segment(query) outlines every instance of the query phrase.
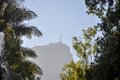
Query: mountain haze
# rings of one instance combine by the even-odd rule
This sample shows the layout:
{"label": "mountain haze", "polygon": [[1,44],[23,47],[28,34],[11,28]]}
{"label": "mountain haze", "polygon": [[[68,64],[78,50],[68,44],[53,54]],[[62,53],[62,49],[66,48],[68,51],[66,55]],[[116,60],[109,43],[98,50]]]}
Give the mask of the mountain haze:
{"label": "mountain haze", "polygon": [[35,61],[38,65],[39,65],[43,72],[42,80],[60,80],[59,75],[60,77],[60,73],[64,64],[69,62],[69,61],[73,60],[72,55],[70,52],[70,51],[69,47],[64,44],[60,41],[56,43],[51,43],[47,45],[41,46],[37,46],[32,49],[36,52],[36,53],[38,56],[37,60],[36,58]]}

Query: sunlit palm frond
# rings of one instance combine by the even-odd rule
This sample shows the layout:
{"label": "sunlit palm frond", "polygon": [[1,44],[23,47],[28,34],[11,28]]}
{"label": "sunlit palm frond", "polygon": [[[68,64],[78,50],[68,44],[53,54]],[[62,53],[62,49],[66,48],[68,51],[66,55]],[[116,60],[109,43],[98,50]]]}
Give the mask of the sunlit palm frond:
{"label": "sunlit palm frond", "polygon": [[[36,75],[34,74],[42,75],[43,74],[41,68],[38,67],[38,65],[28,60],[24,60],[26,61],[23,61],[22,66],[23,64],[23,71],[28,72],[30,75],[30,72],[32,76],[33,74]],[[24,68],[25,67],[27,68]],[[26,74],[27,74],[27,73],[26,72]]]}
{"label": "sunlit palm frond", "polygon": [[34,35],[39,37],[43,35],[42,34],[36,27],[32,26],[28,26],[24,24],[20,25],[16,26],[18,27],[12,27],[14,30],[16,35],[19,36],[25,36],[29,38],[31,38],[33,34]]}
{"label": "sunlit palm frond", "polygon": [[[39,67],[39,70],[36,66],[38,65],[28,60],[25,60],[21,62],[20,65],[17,65],[17,69],[12,70],[10,75],[12,76],[9,76],[7,80],[25,80],[29,79],[27,80],[35,80],[35,76],[37,75],[41,76],[42,75],[42,71]],[[16,73],[20,72],[19,73],[19,74]],[[21,65],[22,65],[22,66],[21,67]],[[26,79],[26,78],[27,78],[27,79]]]}

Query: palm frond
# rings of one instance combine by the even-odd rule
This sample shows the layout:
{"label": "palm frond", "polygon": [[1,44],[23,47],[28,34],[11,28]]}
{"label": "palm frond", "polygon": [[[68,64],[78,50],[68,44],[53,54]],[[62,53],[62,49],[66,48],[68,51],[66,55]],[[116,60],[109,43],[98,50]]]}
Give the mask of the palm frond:
{"label": "palm frond", "polygon": [[[32,71],[32,74],[36,74],[41,75],[43,74],[41,68],[36,64],[28,60],[24,60],[26,61],[23,61],[22,65],[23,63],[23,67],[28,67],[25,69],[28,71]],[[27,69],[28,69],[29,70],[27,70]]]}
{"label": "palm frond", "polygon": [[15,35],[20,36],[25,36],[29,38],[31,38],[33,34],[34,35],[39,37],[43,35],[42,34],[40,30],[39,30],[34,26],[28,26],[24,24],[20,25],[15,26],[17,27],[11,27],[14,29],[15,33]]}
{"label": "palm frond", "polygon": [[8,0],[6,1],[13,4],[17,4],[15,5],[18,6],[22,5],[25,1],[26,0]]}
{"label": "palm frond", "polygon": [[21,23],[20,22],[26,21],[24,20],[29,20],[33,19],[37,17],[37,14],[36,14],[32,11],[25,8],[16,8],[15,11],[14,9],[10,15],[11,19],[10,17],[11,21],[17,22]]}
{"label": "palm frond", "polygon": [[33,50],[28,48],[22,47],[21,50],[22,55],[25,57],[29,57],[36,58],[37,56]]}
{"label": "palm frond", "polygon": [[26,1],[24,0],[0,0],[0,3],[4,2],[16,4],[18,7],[20,4],[24,4],[22,3]]}
{"label": "palm frond", "polygon": [[43,74],[42,71],[42,69],[37,65],[35,65],[39,75]]}
{"label": "palm frond", "polygon": [[35,26],[30,26],[30,27],[32,30],[32,32],[34,35],[39,37],[43,35],[42,34]]}
{"label": "palm frond", "polygon": [[20,17],[25,18],[25,20],[30,20],[37,17],[37,14],[30,10],[24,8],[23,11],[24,12],[23,16]]}

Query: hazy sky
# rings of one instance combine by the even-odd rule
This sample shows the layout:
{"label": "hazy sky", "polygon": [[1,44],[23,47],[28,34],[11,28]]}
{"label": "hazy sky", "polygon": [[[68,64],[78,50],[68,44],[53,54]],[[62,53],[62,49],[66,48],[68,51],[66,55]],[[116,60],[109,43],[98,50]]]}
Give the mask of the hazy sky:
{"label": "hazy sky", "polygon": [[38,16],[39,17],[27,23],[29,24],[37,26],[39,30],[43,33],[43,37],[37,38],[38,37],[34,37],[31,39],[23,38],[24,40],[24,46],[31,47],[35,46],[48,44],[52,42],[58,42],[60,34],[62,37],[62,42],[66,44],[71,48],[71,52],[73,51],[72,48],[72,36],[81,36],[82,34],[82,29],[84,29],[90,26],[97,24],[98,20],[95,16],[91,15],[88,15],[86,12],[86,7],[84,3],[84,0],[33,0],[26,0],[25,5],[28,8],[34,11]]}

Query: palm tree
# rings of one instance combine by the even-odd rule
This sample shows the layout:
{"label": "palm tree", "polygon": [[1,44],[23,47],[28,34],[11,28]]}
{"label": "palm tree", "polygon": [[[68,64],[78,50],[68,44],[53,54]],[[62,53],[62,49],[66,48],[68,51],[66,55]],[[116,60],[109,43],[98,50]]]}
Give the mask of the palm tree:
{"label": "palm tree", "polygon": [[22,36],[28,36],[26,37],[31,38],[33,34],[34,35],[40,37],[38,36],[42,36],[42,33],[34,26],[30,26],[25,24],[24,21],[33,19],[34,18],[38,16],[32,11],[20,6],[24,0],[1,0],[0,3],[3,6],[0,6],[0,32],[2,31],[4,34],[5,35],[4,40],[5,41],[4,48],[2,52],[3,53],[2,58],[4,61],[0,64],[4,63],[4,65],[7,69],[8,70],[4,72],[2,76],[3,79],[1,80],[25,80],[29,79],[30,80],[34,80],[36,75],[41,75],[42,73],[41,69],[34,63],[26,60],[27,57],[31,57],[35,58],[36,56],[36,54],[32,50],[27,48],[23,48],[21,45],[22,40],[21,39]]}
{"label": "palm tree", "polygon": [[7,33],[6,34],[4,38],[5,40],[4,48],[2,52],[3,54],[2,58],[4,59],[4,62],[2,62],[6,68],[7,69],[4,74],[3,77],[3,79],[1,80],[23,80],[21,79],[26,80],[24,79],[34,80],[36,75],[41,75],[42,73],[41,69],[34,63],[27,60],[27,58],[32,57],[32,58],[36,58],[37,56],[34,51],[28,48],[21,47],[21,41],[19,40],[20,39],[15,37],[14,39],[14,35],[13,37],[11,33],[10,35],[11,32],[12,34],[11,30],[10,33],[9,31],[6,32],[9,32],[9,34]]}
{"label": "palm tree", "polygon": [[13,2],[12,3],[8,2],[10,3],[5,3],[8,5],[6,9],[5,9],[3,13],[5,14],[3,16],[2,14],[2,19],[4,19],[4,23],[3,27],[5,27],[7,23],[8,26],[9,24],[11,28],[15,31],[15,35],[21,37],[22,36],[26,36],[30,38],[31,38],[32,35],[38,36],[38,37],[42,35],[42,33],[34,26],[30,26],[25,24],[24,21],[29,20],[30,20],[37,17],[37,16],[34,12],[23,7],[17,6],[16,6],[14,2],[14,5],[12,4]]}

